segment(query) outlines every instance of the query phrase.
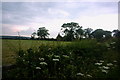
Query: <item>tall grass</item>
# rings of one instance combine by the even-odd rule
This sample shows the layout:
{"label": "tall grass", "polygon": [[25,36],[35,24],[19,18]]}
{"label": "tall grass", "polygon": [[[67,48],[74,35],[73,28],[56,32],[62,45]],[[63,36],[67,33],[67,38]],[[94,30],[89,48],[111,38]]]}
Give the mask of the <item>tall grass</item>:
{"label": "tall grass", "polygon": [[[29,43],[29,46],[30,47],[26,49],[22,49],[17,52],[17,56],[15,66],[16,64],[16,68],[10,70],[3,73],[3,78],[8,78],[23,79],[21,78],[28,79],[49,79],[53,79],[57,80],[66,79],[66,80],[70,79],[77,80],[75,79],[92,78],[117,78],[119,77],[117,73],[119,73],[118,68],[117,60],[115,59],[118,53],[113,49],[112,48],[109,50],[105,43],[99,43],[95,40],[86,40],[71,42],[55,42],[43,41],[39,41],[35,40],[37,41],[31,41],[33,45],[31,47]],[[113,65],[110,66],[107,66],[108,63]],[[24,44],[28,44],[27,41],[25,41],[26,43]],[[115,60],[109,60],[110,58]],[[112,54],[115,52],[116,52],[116,54]],[[114,55],[114,57],[109,55]],[[24,46],[25,48],[28,46]],[[113,61],[116,60],[115,62]],[[6,74],[7,72],[7,76]]]}

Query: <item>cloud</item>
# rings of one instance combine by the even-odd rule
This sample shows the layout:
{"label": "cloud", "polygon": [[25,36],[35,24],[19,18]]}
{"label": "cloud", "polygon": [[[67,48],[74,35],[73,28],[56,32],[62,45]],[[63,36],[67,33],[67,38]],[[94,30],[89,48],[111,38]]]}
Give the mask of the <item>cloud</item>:
{"label": "cloud", "polygon": [[101,29],[113,31],[111,30],[119,28],[118,27],[118,18],[117,20],[118,16],[117,14],[104,14],[106,15],[101,15],[92,17],[86,16],[88,17],[85,16],[82,18],[75,20],[78,21],[80,24],[81,25],[85,28],[90,27],[94,29],[94,30],[100,28]]}
{"label": "cloud", "polygon": [[[101,28],[109,30],[111,30],[115,28],[117,28],[118,23],[117,22],[117,4],[119,3],[113,2],[3,2],[2,7],[2,19],[3,27],[2,25],[3,30],[3,34],[13,35],[17,34],[18,31],[22,33],[21,34],[30,36],[33,31],[36,30],[36,32],[39,27],[45,27],[49,30],[50,36],[51,37],[56,37],[57,35],[60,31],[61,26],[63,23],[74,22],[81,23],[79,24],[86,28],[88,27],[95,28],[93,29]],[[7,30],[8,28],[9,32]]]}

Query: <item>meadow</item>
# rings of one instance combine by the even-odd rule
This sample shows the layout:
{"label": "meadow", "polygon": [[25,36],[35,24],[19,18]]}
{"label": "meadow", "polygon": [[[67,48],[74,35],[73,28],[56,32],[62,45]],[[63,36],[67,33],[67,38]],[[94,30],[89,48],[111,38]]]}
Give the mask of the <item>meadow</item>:
{"label": "meadow", "polygon": [[10,40],[4,39],[6,40],[2,40],[2,60],[3,66],[15,64],[17,66],[13,69],[12,69],[3,72],[3,79],[10,78],[21,79],[23,78],[31,80],[34,79],[52,79],[59,80],[64,79],[68,80],[69,79],[74,80],[88,78],[119,78],[119,70],[118,66],[119,58],[119,53],[117,50],[117,44],[116,40],[112,39],[108,41],[100,42],[96,41],[95,39],[91,40],[85,40],[68,42],[60,41],[50,41],[30,40]]}
{"label": "meadow", "polygon": [[34,48],[34,49],[39,47],[40,45],[49,44],[49,45],[54,44],[54,45],[61,44],[65,45],[66,44],[71,42],[61,42],[63,41],[59,42],[51,41],[47,41],[43,40],[45,41],[35,40],[17,40],[3,39],[2,42],[2,59],[3,57],[2,61],[3,60],[2,64],[3,66],[6,65],[10,65],[15,63],[15,59],[17,56],[17,54],[16,53],[20,50],[18,49],[26,50],[30,48]]}

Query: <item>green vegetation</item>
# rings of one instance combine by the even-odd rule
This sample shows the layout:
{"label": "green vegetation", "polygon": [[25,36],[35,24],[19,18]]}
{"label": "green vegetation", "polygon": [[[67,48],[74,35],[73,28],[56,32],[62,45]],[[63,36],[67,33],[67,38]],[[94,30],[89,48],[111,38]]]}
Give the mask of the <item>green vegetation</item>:
{"label": "green vegetation", "polygon": [[45,44],[49,44],[50,45],[55,44],[53,45],[62,44],[64,45],[69,43],[71,42],[65,42],[61,41],[59,42],[51,41],[47,41],[43,40],[45,41],[35,40],[12,40],[8,39],[10,40],[6,39],[3,39],[2,42],[2,56],[3,60],[2,58],[3,62],[2,65],[3,63],[3,67],[5,65],[9,65],[15,63],[15,60],[17,56],[16,54],[19,50],[21,47],[22,50],[26,50],[30,48],[37,48],[42,45]]}
{"label": "green vegetation", "polygon": [[[58,33],[58,36],[56,37],[58,41],[46,41],[49,34],[47,29],[44,27],[38,28],[37,32],[33,32],[30,38],[35,40],[20,40],[20,35],[18,36],[19,40],[7,40],[7,39],[2,41],[3,47],[2,45],[3,57],[3,66],[7,65],[8,69],[4,70],[3,73],[3,79],[9,79],[13,78],[17,79],[36,80],[41,79],[41,80],[45,79],[50,80],[48,79],[54,80],[52,79],[59,80],[63,79],[68,80],[77,80],[89,78],[119,78],[119,74],[120,72],[118,64],[119,64],[120,40],[120,32],[119,30],[115,30],[113,31],[113,35],[112,37],[112,32],[103,30],[104,29],[96,29],[94,32],[93,29],[89,28],[83,30],[81,25],[80,27],[78,23],[73,22],[69,23],[64,23],[61,27],[61,33]],[[36,33],[38,37],[38,41],[36,38]],[[55,40],[56,39],[51,39],[51,40]],[[60,34],[63,33],[63,35]],[[13,65],[11,66],[8,65]]]}
{"label": "green vegetation", "polygon": [[120,45],[119,41],[116,39],[110,39],[109,41],[99,42],[95,39],[85,39],[83,40],[70,42],[52,41],[29,40],[3,40],[3,63],[4,65],[11,64],[15,64],[16,67],[14,68],[3,72],[3,79],[8,78],[23,79],[23,78],[28,80],[37,79],[52,79],[59,80],[63,79],[68,80],[68,79],[73,80],[77,80],[87,78],[119,78],[119,71],[120,71],[118,67],[119,58],[118,45]]}

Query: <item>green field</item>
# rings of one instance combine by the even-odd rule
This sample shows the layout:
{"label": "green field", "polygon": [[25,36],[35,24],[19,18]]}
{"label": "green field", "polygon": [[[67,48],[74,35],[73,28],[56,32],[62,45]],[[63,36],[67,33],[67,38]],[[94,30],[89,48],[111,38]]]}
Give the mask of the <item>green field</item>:
{"label": "green field", "polygon": [[18,56],[16,55],[20,48],[23,50],[26,50],[30,48],[37,48],[41,45],[46,44],[53,45],[54,44],[55,45],[60,44],[64,45],[68,43],[71,43],[69,42],[61,42],[51,41],[47,41],[33,40],[15,40],[3,39],[2,42],[2,65],[9,65],[15,63],[15,58]]}
{"label": "green field", "polygon": [[[40,76],[40,79],[44,79],[45,78],[50,79],[54,79],[58,80],[62,79],[62,78],[67,80],[70,76],[71,79],[75,79],[75,78],[79,79],[84,78],[117,78],[120,76],[118,75],[119,71],[118,65],[119,59],[118,44],[115,40],[111,40],[102,42],[99,42],[94,39],[89,39],[78,41],[67,42],[61,41],[50,41],[32,40],[10,40],[4,39],[6,40],[2,40],[2,61],[3,65],[7,65],[16,64],[17,66],[16,68],[5,72],[2,74],[8,74],[3,76],[7,78],[15,77],[15,79],[20,79],[23,77],[27,79],[38,79]],[[36,71],[37,69],[37,73]]]}

